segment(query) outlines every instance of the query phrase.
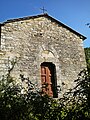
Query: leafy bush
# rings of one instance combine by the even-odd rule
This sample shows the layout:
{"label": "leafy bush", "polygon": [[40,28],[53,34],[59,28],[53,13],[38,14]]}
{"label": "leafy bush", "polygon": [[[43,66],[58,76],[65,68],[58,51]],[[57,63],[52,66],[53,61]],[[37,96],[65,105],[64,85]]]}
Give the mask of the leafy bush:
{"label": "leafy bush", "polygon": [[78,79],[74,81],[76,82],[76,84],[75,88],[64,94],[63,96],[64,97],[57,100],[50,97],[46,95],[41,95],[40,91],[37,89],[35,84],[31,84],[33,83],[28,79],[30,78],[24,78],[24,76],[22,75],[20,75],[21,79],[21,81],[24,81],[24,79],[27,83],[27,90],[21,85],[23,84],[16,84],[12,77],[11,77],[9,73],[6,77],[5,75],[0,82],[0,120],[82,120],[90,120],[90,76],[86,70],[84,70],[78,75]]}
{"label": "leafy bush", "polygon": [[[37,90],[38,89],[34,90],[34,84],[32,84],[30,80],[26,78],[23,77],[25,76],[19,75],[21,76],[21,80],[26,80],[28,83],[27,91],[21,84],[16,84],[12,77],[11,77],[9,73],[8,75],[3,77],[3,78],[0,82],[0,119],[3,120],[54,120],[52,119],[57,120],[60,113],[58,111],[59,104],[57,104],[57,101],[51,98],[46,95],[42,96]],[[24,91],[22,94],[22,90]]]}
{"label": "leafy bush", "polygon": [[90,73],[90,47],[88,48],[83,49],[85,50],[85,52],[86,60],[88,72]]}
{"label": "leafy bush", "polygon": [[75,80],[76,84],[75,89],[74,87],[71,91],[70,89],[70,92],[66,93],[65,94],[63,99],[66,104],[65,105],[65,109],[64,109],[66,113],[66,117],[65,115],[64,120],[90,120],[90,76],[86,70],[83,70],[83,72],[82,70],[78,76],[78,78],[79,79]]}

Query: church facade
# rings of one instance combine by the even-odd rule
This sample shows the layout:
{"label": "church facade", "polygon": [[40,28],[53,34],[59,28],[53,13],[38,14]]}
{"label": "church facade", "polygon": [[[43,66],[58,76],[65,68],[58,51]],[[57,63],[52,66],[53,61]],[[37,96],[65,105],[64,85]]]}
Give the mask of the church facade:
{"label": "church facade", "polygon": [[[12,71],[11,70],[11,75],[19,80],[20,76],[20,74],[22,74],[29,78],[32,82],[38,84],[38,87],[42,87],[43,91],[50,95],[51,96],[55,97],[62,96],[63,93],[69,89],[74,87],[75,84],[74,81],[81,70],[83,70],[86,66],[84,50],[83,45],[83,41],[87,38],[70,28],[47,14],[43,14],[39,15],[21,18],[8,20],[0,25],[0,55],[0,75],[6,74],[8,70],[12,65],[12,61],[16,61],[16,63]],[[49,84],[48,85],[47,89],[41,86],[45,86],[45,83]],[[61,89],[59,93],[58,94],[57,89]]]}

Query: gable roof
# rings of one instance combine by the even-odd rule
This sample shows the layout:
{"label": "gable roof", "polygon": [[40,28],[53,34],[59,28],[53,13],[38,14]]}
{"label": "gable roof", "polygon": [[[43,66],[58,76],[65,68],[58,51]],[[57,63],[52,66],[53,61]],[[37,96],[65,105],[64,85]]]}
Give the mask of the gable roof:
{"label": "gable roof", "polygon": [[33,19],[40,17],[45,17],[50,19],[60,25],[69,30],[80,37],[81,39],[85,40],[87,38],[78,32],[69,27],[56,19],[52,17],[46,13],[45,14],[35,15],[36,16],[31,16],[20,18],[13,19],[7,20],[7,21],[2,23],[1,25],[0,23],[0,26],[5,25],[7,23],[15,22],[20,21],[26,20]]}

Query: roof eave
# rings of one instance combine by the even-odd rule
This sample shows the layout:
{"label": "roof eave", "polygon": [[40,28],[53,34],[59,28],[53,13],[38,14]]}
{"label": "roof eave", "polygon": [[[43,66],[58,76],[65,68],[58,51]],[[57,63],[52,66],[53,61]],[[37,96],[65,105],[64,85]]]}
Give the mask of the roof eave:
{"label": "roof eave", "polygon": [[80,39],[84,40],[87,39],[85,36],[74,30],[68,26],[56,19],[55,19],[47,14],[46,15],[48,16],[59,24],[60,24],[64,27],[71,31],[80,37]]}
{"label": "roof eave", "polygon": [[7,23],[15,22],[19,21],[24,20],[32,19],[45,16],[46,17],[51,19],[57,23],[61,25],[74,33],[80,37],[80,39],[84,40],[87,39],[87,38],[78,32],[74,30],[68,26],[64,24],[58,20],[54,18],[50,15],[49,15],[46,13],[42,14],[33,16],[31,16],[20,18],[13,19],[7,20],[7,21],[0,24],[0,26],[2,26],[6,24]]}

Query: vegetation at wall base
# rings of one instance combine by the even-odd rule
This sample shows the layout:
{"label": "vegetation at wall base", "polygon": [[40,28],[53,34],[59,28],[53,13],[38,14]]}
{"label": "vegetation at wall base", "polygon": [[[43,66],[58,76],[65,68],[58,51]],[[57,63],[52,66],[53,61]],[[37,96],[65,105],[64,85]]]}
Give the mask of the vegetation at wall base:
{"label": "vegetation at wall base", "polygon": [[75,88],[68,90],[70,91],[66,93],[62,96],[64,97],[59,99],[58,100],[48,96],[49,95],[42,95],[39,89],[35,87],[38,86],[34,84],[28,79],[30,78],[24,78],[24,75],[20,75],[21,81],[23,82],[24,80],[27,81],[27,90],[23,87],[22,83],[18,84],[16,83],[10,75],[12,69],[9,70],[7,75],[2,77],[2,78],[0,81],[0,120],[90,120],[90,48],[85,48],[86,59],[87,65],[88,70],[84,70],[79,73],[78,78],[79,79],[75,80],[76,84]]}
{"label": "vegetation at wall base", "polygon": [[85,51],[86,60],[88,72],[90,73],[90,47],[84,49]]}

